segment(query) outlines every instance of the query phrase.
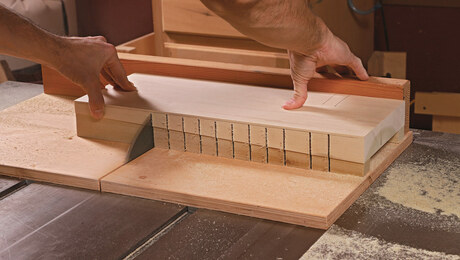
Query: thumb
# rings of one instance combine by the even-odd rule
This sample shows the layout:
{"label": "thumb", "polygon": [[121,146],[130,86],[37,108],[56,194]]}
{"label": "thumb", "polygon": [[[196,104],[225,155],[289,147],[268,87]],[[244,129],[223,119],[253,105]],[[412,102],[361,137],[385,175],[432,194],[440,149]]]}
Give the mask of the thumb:
{"label": "thumb", "polygon": [[291,77],[293,81],[294,87],[294,93],[293,97],[284,104],[282,108],[289,110],[298,108],[303,106],[307,98],[308,94],[308,84],[310,80],[313,76],[315,72],[316,68],[316,62],[314,58],[309,56],[297,53],[293,51],[289,51],[290,66],[291,72]]}
{"label": "thumb", "polygon": [[88,88],[89,105],[91,114],[94,118],[98,120],[103,118],[104,114],[104,99],[102,93],[102,91],[99,85]]}

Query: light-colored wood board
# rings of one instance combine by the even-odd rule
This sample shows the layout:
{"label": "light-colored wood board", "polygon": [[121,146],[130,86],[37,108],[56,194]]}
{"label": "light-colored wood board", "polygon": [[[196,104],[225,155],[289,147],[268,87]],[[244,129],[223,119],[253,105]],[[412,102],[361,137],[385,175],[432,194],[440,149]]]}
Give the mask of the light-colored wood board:
{"label": "light-colored wood board", "polygon": [[179,131],[172,130],[168,130],[169,134],[169,148],[173,150],[182,151],[182,152],[185,151],[185,146],[184,133]]}
{"label": "light-colored wood board", "polygon": [[329,227],[412,141],[412,135],[410,131],[401,144],[388,143],[371,159],[370,172],[366,177],[351,176],[285,167],[273,165],[259,164],[210,156],[179,152],[155,148],[135,160],[111,173],[100,182],[103,191],[178,203],[239,214],[325,229]]}
{"label": "light-colored wood board", "polygon": [[76,114],[77,128],[77,134],[79,137],[110,141],[119,142],[130,144],[133,142],[142,126],[141,124],[130,123],[124,121],[108,119],[104,118],[100,120],[95,119],[89,115]]}
{"label": "light-colored wood board", "polygon": [[415,92],[415,113],[420,114],[424,114],[446,116],[453,116],[460,117],[460,93],[432,92]]}
{"label": "light-colored wood board", "polygon": [[233,124],[233,139],[235,142],[248,143],[249,143],[249,126],[248,124],[234,123]]}
{"label": "light-colored wood board", "polygon": [[311,165],[313,170],[328,172],[329,170],[329,162],[328,157],[313,155],[311,155]]}
{"label": "light-colored wood board", "polygon": [[219,157],[222,157],[232,159],[233,157],[233,144],[231,140],[221,139],[217,139],[217,153]]}
{"label": "light-colored wood board", "polygon": [[216,121],[216,135],[218,139],[223,139],[232,141],[233,140],[233,136],[232,129],[233,128],[232,123],[223,121]]}
{"label": "light-colored wood board", "polygon": [[359,163],[353,162],[334,159],[331,158],[329,161],[330,167],[330,171],[332,172],[339,173],[343,173],[350,174],[358,176],[364,176],[369,170],[369,165],[370,161],[369,161],[365,163]]}
{"label": "light-colored wood board", "polygon": [[284,165],[284,150],[275,148],[270,148],[269,146],[268,151],[268,162],[269,164],[278,165]]}
{"label": "light-colored wood board", "polygon": [[186,44],[174,43],[167,42],[164,46],[169,57],[182,58],[197,60],[214,61],[220,62],[241,64],[272,67],[283,68],[289,68],[289,59],[287,53],[260,51],[248,50],[232,48],[227,48],[207,46]]}
{"label": "light-colored wood board", "polygon": [[267,142],[266,133],[266,127],[262,126],[254,125],[250,125],[249,136],[250,140],[250,144],[260,146],[266,146]]}
{"label": "light-colored wood board", "polygon": [[434,115],[432,121],[432,129],[433,131],[450,133],[459,134],[460,134],[460,117],[442,116]]}
{"label": "light-colored wood board", "polygon": [[199,135],[199,122],[198,118],[194,117],[183,117],[184,127],[184,132],[192,134]]}
{"label": "light-colored wood board", "polygon": [[267,163],[268,158],[267,157],[267,147],[253,144],[251,144],[250,147],[250,151],[251,161],[254,162],[263,163]]}
{"label": "light-colored wood board", "polygon": [[310,154],[310,133],[305,131],[301,131],[286,129],[285,132],[285,149],[288,151],[298,152],[299,153]]}
{"label": "light-colored wood board", "polygon": [[201,153],[201,147],[200,136],[196,134],[185,133],[185,150],[186,152]]}
{"label": "light-colored wood board", "polygon": [[6,175],[29,179],[97,190],[99,189],[99,179],[125,163],[126,155],[129,148],[129,144],[79,138],[76,133],[73,99],[43,94],[0,112],[0,141],[1,145],[0,152],[0,173]]}
{"label": "light-colored wood board", "polygon": [[234,142],[234,157],[235,159],[249,161],[250,159],[250,148],[248,143],[236,142]]}
{"label": "light-colored wood board", "polygon": [[[153,112],[152,115],[152,126],[156,128],[168,129],[167,117],[166,113],[157,112]],[[76,104],[78,104],[77,102]]]}
{"label": "light-colored wood board", "polygon": [[153,128],[154,142],[154,146],[158,148],[169,149],[169,135],[168,130],[164,128],[159,128],[155,127]]}
{"label": "light-colored wood board", "polygon": [[284,133],[284,129],[280,128],[273,128],[269,127],[268,129],[267,127],[267,146],[271,148],[284,149],[284,144],[285,140]]}
{"label": "light-colored wood board", "polygon": [[308,154],[290,151],[286,151],[286,165],[290,167],[294,167],[304,169],[310,169],[310,155]]}
{"label": "light-colored wood board", "polygon": [[171,114],[167,114],[167,129],[170,130],[182,132],[183,130],[183,123],[182,116],[175,115]]}
{"label": "light-colored wood board", "polygon": [[221,18],[208,9],[198,0],[162,0],[163,24],[163,30],[167,32],[176,32],[194,34],[200,34],[218,36],[241,37],[245,38],[247,37],[243,35]]}
{"label": "light-colored wood board", "polygon": [[[327,133],[311,133],[311,154],[317,156],[328,157],[329,153],[329,137]],[[356,138],[350,138],[353,140]]]}
{"label": "light-colored wood board", "polygon": [[200,135],[210,137],[216,137],[216,122],[213,120],[200,118]]}
{"label": "light-colored wood board", "polygon": [[[135,83],[140,91],[133,93],[119,92],[109,89],[105,95],[108,110],[112,107],[126,107],[133,109],[151,110],[168,113],[170,117],[168,121],[169,128],[177,131],[182,128],[181,116],[174,116],[176,114],[222,121],[222,138],[231,139],[230,123],[235,122],[250,123],[254,126],[270,127],[277,128],[276,139],[264,137],[279,141],[273,142],[274,148],[282,148],[282,128],[339,135],[364,140],[354,154],[341,153],[337,159],[364,163],[369,158],[404,125],[404,102],[390,99],[384,99],[325,93],[310,92],[308,100],[302,108],[292,111],[283,110],[280,105],[292,95],[291,91],[278,89],[231,84],[138,74],[130,75],[130,80]],[[250,133],[252,143],[259,145],[264,145],[262,134],[254,135]],[[77,103],[87,103],[87,97],[77,99]],[[326,156],[328,147],[326,143],[325,153],[316,155]],[[138,102],[138,98],[142,98],[143,102]],[[312,153],[316,150],[313,144]],[[312,136],[312,143],[316,139]]]}
{"label": "light-colored wood board", "polygon": [[216,156],[217,154],[217,141],[215,137],[201,136],[201,144],[202,154]]}

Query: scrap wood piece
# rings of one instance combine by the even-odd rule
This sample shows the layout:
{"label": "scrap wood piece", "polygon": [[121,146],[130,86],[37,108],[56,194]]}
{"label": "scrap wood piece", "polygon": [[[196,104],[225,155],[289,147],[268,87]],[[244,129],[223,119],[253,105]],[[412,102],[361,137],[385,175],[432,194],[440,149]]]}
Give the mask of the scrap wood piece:
{"label": "scrap wood piece", "polygon": [[119,168],[101,180],[101,187],[102,191],[153,199],[239,214],[323,229],[330,227],[335,221],[404,150],[412,141],[412,132],[408,132],[400,144],[388,143],[376,154],[372,157],[370,165],[371,170],[366,176],[360,177],[278,166],[239,161],[218,157],[155,148],[133,161]]}
{"label": "scrap wood piece", "polygon": [[99,189],[99,179],[124,163],[129,144],[120,143],[86,139],[76,136],[75,127],[75,117],[73,109],[73,99],[42,94],[36,97],[4,110],[0,112],[0,174],[23,178],[97,190]]}

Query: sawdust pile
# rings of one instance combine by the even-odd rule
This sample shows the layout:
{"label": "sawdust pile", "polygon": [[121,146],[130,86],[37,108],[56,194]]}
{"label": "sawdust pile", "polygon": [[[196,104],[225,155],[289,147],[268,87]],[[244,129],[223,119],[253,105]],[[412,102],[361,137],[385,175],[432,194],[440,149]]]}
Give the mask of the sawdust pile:
{"label": "sawdust pile", "polygon": [[448,216],[453,215],[460,218],[460,159],[451,158],[448,160],[444,158],[434,160],[430,160],[426,163],[413,163],[395,165],[395,167],[390,168],[386,177],[385,183],[378,188],[376,192],[379,195],[394,203],[400,204],[404,206],[429,213],[434,213]]}
{"label": "sawdust pile", "polygon": [[350,231],[334,225],[299,259],[305,260],[316,259],[404,259],[460,259],[460,256],[450,255],[440,252],[435,252],[387,242],[374,237],[367,236],[355,231]]}

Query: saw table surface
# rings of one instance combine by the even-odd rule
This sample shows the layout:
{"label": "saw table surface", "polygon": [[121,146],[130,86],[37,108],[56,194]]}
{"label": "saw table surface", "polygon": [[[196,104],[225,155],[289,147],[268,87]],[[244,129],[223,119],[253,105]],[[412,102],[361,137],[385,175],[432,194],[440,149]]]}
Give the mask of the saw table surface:
{"label": "saw table surface", "polygon": [[[206,210],[188,208],[183,206],[149,200],[39,183],[0,176],[0,259],[21,259],[52,258],[81,259],[85,258],[112,259],[122,258],[135,259],[217,259],[253,258],[258,259],[325,259],[367,259],[371,257],[388,258],[460,259],[460,198],[459,194],[460,170],[460,136],[423,131],[414,131],[414,142],[381,176],[339,219],[329,230],[325,231],[265,220]],[[0,84],[0,105],[4,101]],[[9,83],[20,86],[24,83]]]}

